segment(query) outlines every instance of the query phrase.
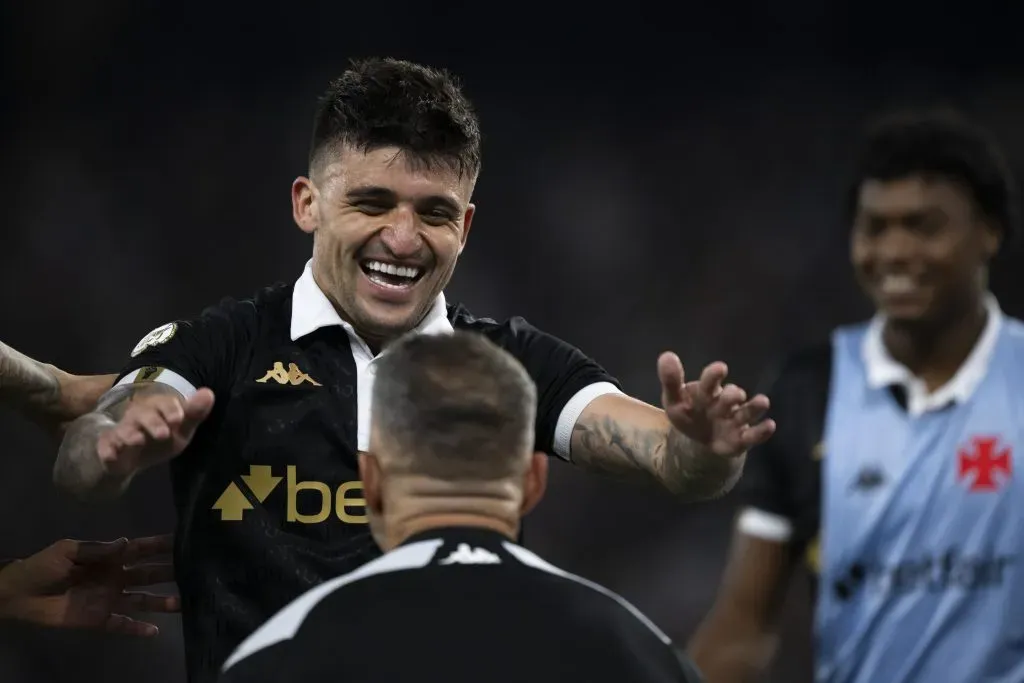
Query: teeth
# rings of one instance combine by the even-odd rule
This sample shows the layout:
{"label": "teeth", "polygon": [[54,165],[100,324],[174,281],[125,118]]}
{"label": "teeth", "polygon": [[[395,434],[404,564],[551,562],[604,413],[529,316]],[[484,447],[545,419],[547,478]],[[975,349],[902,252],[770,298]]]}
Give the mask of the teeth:
{"label": "teeth", "polygon": [[880,287],[883,293],[888,294],[904,294],[910,292],[915,288],[916,284],[912,277],[905,275],[887,275],[882,278]]}
{"label": "teeth", "polygon": [[384,273],[389,275],[413,279],[419,276],[421,268],[409,266],[397,266],[393,264],[388,264],[377,261],[369,261],[365,263],[365,267],[369,270]]}

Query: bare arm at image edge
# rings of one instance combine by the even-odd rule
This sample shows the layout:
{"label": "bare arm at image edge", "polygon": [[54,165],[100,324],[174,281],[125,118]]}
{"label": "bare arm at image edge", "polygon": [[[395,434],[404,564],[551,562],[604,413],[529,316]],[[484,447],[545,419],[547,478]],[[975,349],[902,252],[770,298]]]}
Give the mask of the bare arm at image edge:
{"label": "bare arm at image edge", "polygon": [[53,434],[59,435],[69,422],[92,410],[103,394],[111,388],[116,375],[75,375],[29,357],[0,341],[0,404],[18,411]]}

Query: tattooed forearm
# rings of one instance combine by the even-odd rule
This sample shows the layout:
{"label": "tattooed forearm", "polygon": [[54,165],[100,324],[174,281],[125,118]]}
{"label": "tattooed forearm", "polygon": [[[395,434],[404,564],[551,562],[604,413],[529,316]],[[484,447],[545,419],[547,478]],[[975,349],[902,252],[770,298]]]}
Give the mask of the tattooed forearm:
{"label": "tattooed forearm", "polygon": [[660,479],[670,491],[689,500],[705,500],[715,498],[725,494],[735,485],[742,473],[745,457],[727,457],[714,454],[701,447],[676,429],[670,429],[664,456],[659,464]]}
{"label": "tattooed forearm", "polygon": [[114,476],[109,472],[97,453],[97,442],[101,434],[115,425],[116,421],[105,413],[93,412],[75,420],[68,429],[58,451],[58,456],[53,468],[53,481],[57,486],[81,499],[104,499],[116,496],[127,483],[125,478]]}
{"label": "tattooed forearm", "polygon": [[52,410],[57,406],[60,397],[61,385],[55,369],[32,359],[0,342],[0,400],[18,409]]}
{"label": "tattooed forearm", "polygon": [[35,360],[0,342],[0,404],[14,409],[48,431],[57,434],[72,420],[92,410],[100,398],[112,385],[115,375],[73,375],[53,366]]}
{"label": "tattooed forearm", "polygon": [[725,458],[705,451],[680,432],[668,425],[663,428],[637,427],[608,415],[601,415],[580,419],[574,428],[572,453],[574,461],[598,473],[610,476],[659,482],[674,494],[686,500],[702,500],[716,497],[730,490],[742,472],[743,458]]}
{"label": "tattooed forearm", "polygon": [[169,392],[178,393],[173,388],[162,384],[146,382],[115,387],[104,395],[95,411],[78,418],[69,426],[60,446],[53,471],[54,482],[58,487],[84,499],[106,499],[120,494],[128,484],[134,472],[111,471],[101,460],[97,451],[98,440],[101,434],[116,425],[135,397],[154,393]]}
{"label": "tattooed forearm", "polygon": [[572,456],[574,461],[600,474],[616,477],[635,478],[651,480],[657,478],[655,462],[664,456],[668,429],[663,432],[623,425],[610,416],[597,416],[590,419],[580,419],[574,427]]}

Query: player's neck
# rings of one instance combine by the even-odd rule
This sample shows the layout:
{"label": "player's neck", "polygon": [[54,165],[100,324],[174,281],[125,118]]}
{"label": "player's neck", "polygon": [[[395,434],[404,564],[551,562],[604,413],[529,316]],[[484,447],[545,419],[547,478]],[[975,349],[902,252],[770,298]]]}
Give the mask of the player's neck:
{"label": "player's neck", "polygon": [[480,527],[496,531],[514,540],[518,534],[521,515],[522,493],[510,482],[498,481],[478,482],[471,485],[466,482],[455,483],[422,476],[408,475],[403,476],[392,473],[388,478],[388,486],[383,496],[382,530],[388,546],[394,547],[414,535],[433,529],[458,526]]}
{"label": "player's neck", "polygon": [[916,376],[924,381],[930,392],[946,384],[958,371],[974,348],[984,329],[988,314],[984,301],[980,298],[962,312],[941,325],[903,324],[892,321],[887,323],[883,332],[883,340],[886,348],[895,360],[906,366]]}
{"label": "player's neck", "polygon": [[456,527],[468,527],[485,529],[497,532],[513,541],[517,538],[519,529],[518,520],[511,520],[487,514],[453,513],[448,514],[438,513],[408,519],[398,525],[389,524],[387,532],[388,541],[391,548],[396,547],[413,536],[433,530]]}

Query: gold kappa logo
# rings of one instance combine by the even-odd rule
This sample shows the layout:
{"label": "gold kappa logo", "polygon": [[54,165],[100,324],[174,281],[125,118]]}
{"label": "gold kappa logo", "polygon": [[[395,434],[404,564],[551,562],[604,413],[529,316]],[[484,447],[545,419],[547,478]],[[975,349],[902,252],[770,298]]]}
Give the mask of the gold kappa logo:
{"label": "gold kappa logo", "polygon": [[307,381],[314,386],[321,386],[321,384],[299,369],[295,363],[289,363],[286,371],[283,362],[275,362],[273,368],[266,373],[262,378],[255,380],[259,383],[266,383],[272,380],[280,385],[284,385],[289,384],[293,386],[297,386]]}
{"label": "gold kappa logo", "polygon": [[[249,474],[241,476],[242,483],[257,503],[263,504],[285,478],[286,488],[286,520],[291,523],[306,524],[318,524],[328,521],[332,514],[341,522],[351,524],[367,524],[362,481],[349,481],[341,483],[335,491],[327,483],[315,481],[299,481],[296,466],[286,466],[286,477],[275,476],[271,466],[250,465]],[[243,521],[245,512],[254,508],[249,496],[235,482],[231,482],[210,508],[219,512],[222,521],[231,522]],[[300,496],[302,509],[300,513]]]}

